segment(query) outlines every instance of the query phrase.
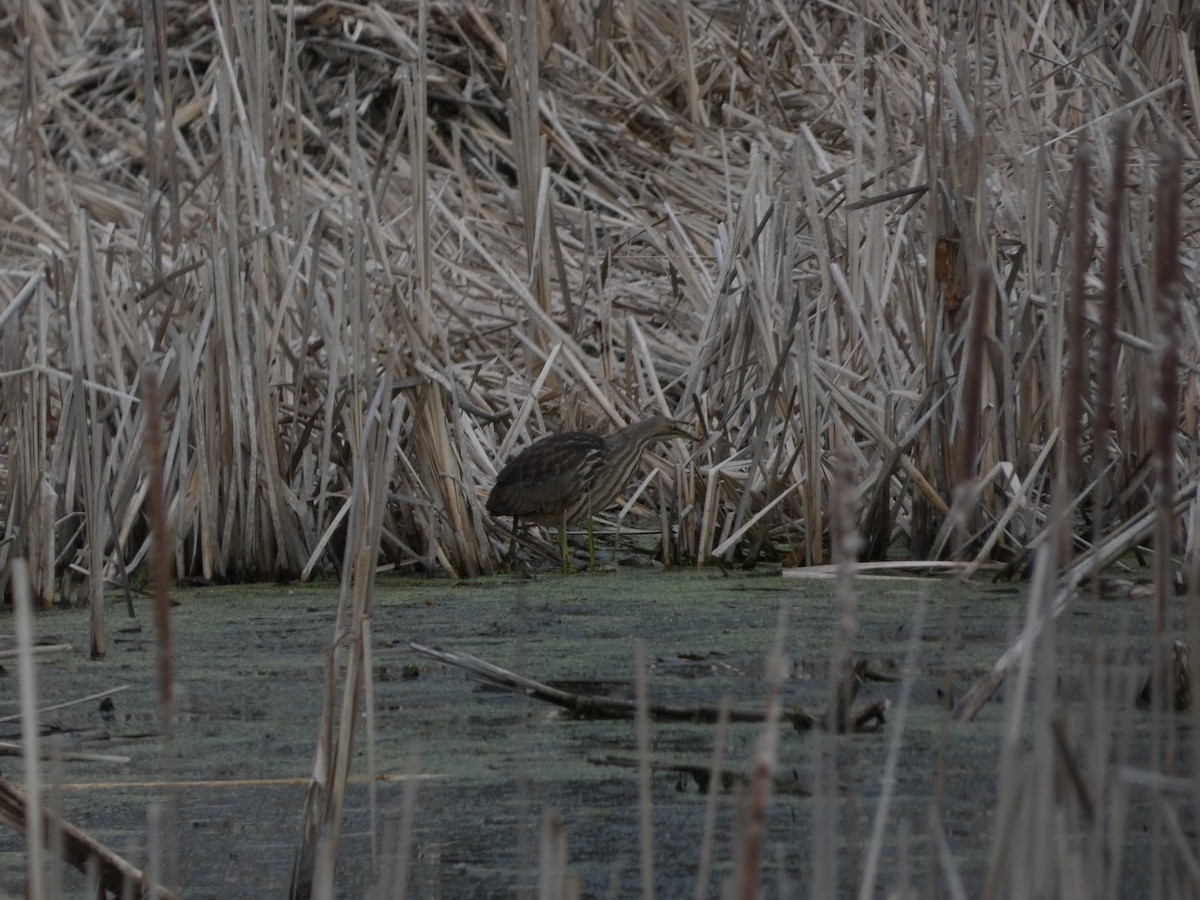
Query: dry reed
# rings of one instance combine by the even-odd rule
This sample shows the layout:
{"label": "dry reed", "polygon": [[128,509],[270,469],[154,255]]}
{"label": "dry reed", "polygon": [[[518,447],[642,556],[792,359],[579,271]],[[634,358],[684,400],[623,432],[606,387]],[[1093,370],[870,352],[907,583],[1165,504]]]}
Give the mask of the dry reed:
{"label": "dry reed", "polygon": [[[854,456],[866,553],[1021,559],[1047,529],[1046,449],[1067,419],[1064,394],[1086,374],[1105,385],[1119,447],[1105,480],[1114,525],[1150,503],[1152,304],[1149,181],[1161,140],[1176,142],[1189,172],[1199,144],[1187,112],[1197,90],[1195,58],[1158,3],[1140,7],[1136,22],[1107,2],[1096,14],[996,0],[967,17],[891,0],[859,19],[833,7],[747,7],[743,17],[687,4],[604,9],[593,35],[589,9],[512,3],[494,12],[476,6],[147,4],[145,20],[75,0],[68,16],[16,16],[1,104],[0,365],[0,555],[26,557],[40,604],[119,579],[148,557],[147,483],[132,451],[146,438],[139,386],[143,362],[161,353],[166,500],[178,578],[292,577],[334,570],[343,556],[360,381],[375,377],[392,347],[402,427],[379,551],[395,567],[472,574],[494,570],[505,537],[480,504],[502,459],[542,432],[573,426],[608,430],[650,411],[695,417],[712,438],[699,458],[647,462],[659,474],[641,501],[679,521],[677,559],[824,561],[829,452],[842,446]],[[1128,210],[1117,286],[1110,240],[1087,188],[1070,209],[1074,145],[1089,139],[1100,171],[1112,171],[1107,135],[1114,110],[1130,121]],[[1096,341],[1091,296],[1119,288],[1099,318],[1115,317],[1110,369],[1060,376],[1078,320],[1065,329],[1062,298],[1083,288],[1083,341]],[[963,471],[979,472],[962,546],[952,545],[944,523]],[[1072,273],[1065,246],[1105,245],[1105,267]],[[1180,365],[1196,370],[1196,319],[1183,317]],[[1196,230],[1194,192],[1182,191],[1181,234]],[[995,299],[973,319],[974,272]],[[1076,426],[1088,454],[1098,405]],[[1178,484],[1196,481],[1190,462],[1177,455]],[[967,322],[980,329],[978,358],[970,359]],[[1181,434],[1195,441],[1196,416],[1180,419]]]}

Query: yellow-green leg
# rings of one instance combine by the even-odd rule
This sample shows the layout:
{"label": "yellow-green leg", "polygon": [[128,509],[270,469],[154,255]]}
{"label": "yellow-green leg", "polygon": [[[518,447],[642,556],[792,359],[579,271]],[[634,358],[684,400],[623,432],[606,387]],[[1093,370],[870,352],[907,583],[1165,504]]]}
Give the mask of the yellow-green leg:
{"label": "yellow-green leg", "polygon": [[564,575],[569,574],[571,570],[569,560],[567,546],[567,539],[566,518],[565,513],[560,524],[560,545]]}
{"label": "yellow-green leg", "polygon": [[594,531],[593,518],[589,512],[587,523],[588,551],[589,553],[589,573],[594,573],[595,569],[594,542]]}
{"label": "yellow-green leg", "polygon": [[519,526],[519,517],[513,516],[512,529],[509,548],[505,563],[505,567],[509,572],[513,571],[517,542],[517,537]]}

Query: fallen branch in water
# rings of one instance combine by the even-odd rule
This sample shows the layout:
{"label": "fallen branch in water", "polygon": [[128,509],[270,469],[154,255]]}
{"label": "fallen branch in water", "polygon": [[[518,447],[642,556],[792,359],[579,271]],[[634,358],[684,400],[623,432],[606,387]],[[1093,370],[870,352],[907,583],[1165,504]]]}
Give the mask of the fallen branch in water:
{"label": "fallen branch in water", "polygon": [[[688,779],[692,781],[700,794],[707,794],[712,786],[711,782],[715,774],[718,779],[716,789],[721,793],[730,793],[736,789],[743,790],[751,785],[751,777],[744,773],[725,770],[715,773],[711,766],[680,763],[670,763],[652,762],[651,769],[657,773],[669,773],[677,776],[676,790],[685,791]],[[798,777],[784,777],[776,776],[773,782],[772,791],[779,794],[808,797],[812,794],[807,782]],[[598,766],[610,766],[636,770],[639,760],[612,754],[587,759],[592,764]]]}
{"label": "fallen branch in water", "polygon": [[[633,718],[635,711],[635,701],[617,698],[601,698],[563,690],[512,672],[469,654],[442,651],[411,641],[408,647],[423,656],[464,671],[487,684],[519,693],[564,708],[577,718],[592,719]],[[718,707],[705,705],[686,707],[652,704],[648,711],[653,721],[715,723],[718,719]],[[783,714],[797,732],[804,732],[821,725],[819,717],[797,708]],[[887,701],[880,701],[852,718],[856,726],[882,722]],[[730,713],[730,722],[762,722],[766,716],[763,710],[733,709]]]}

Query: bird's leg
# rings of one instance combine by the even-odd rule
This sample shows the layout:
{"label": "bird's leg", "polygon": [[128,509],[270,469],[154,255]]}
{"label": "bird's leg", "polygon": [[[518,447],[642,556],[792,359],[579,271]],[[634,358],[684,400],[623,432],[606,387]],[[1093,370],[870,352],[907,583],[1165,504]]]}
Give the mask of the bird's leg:
{"label": "bird's leg", "polygon": [[594,520],[590,508],[587,520],[588,551],[589,553],[589,573],[595,573],[594,536]]}
{"label": "bird's leg", "polygon": [[513,516],[512,525],[512,529],[509,548],[505,563],[507,569],[511,572],[514,564],[519,526],[519,516]]}
{"label": "bird's leg", "polygon": [[564,510],[560,524],[560,545],[562,557],[563,571],[564,574],[569,574],[571,570],[568,555],[566,510]]}

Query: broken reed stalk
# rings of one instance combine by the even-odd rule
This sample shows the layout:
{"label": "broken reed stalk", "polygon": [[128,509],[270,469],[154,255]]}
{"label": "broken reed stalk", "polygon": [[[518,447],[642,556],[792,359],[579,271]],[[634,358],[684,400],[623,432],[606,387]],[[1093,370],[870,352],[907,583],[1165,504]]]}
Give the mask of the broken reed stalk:
{"label": "broken reed stalk", "polygon": [[829,664],[828,704],[823,719],[826,734],[820,736],[816,797],[814,804],[813,882],[816,893],[827,896],[835,895],[838,882],[839,820],[840,791],[838,773],[839,735],[849,728],[850,706],[855,677],[853,651],[858,625],[854,569],[859,544],[855,513],[854,473],[849,452],[843,449],[838,452],[835,463],[831,508],[832,552],[837,571],[836,604],[837,618]]}
{"label": "broken reed stalk", "polygon": [[[156,658],[156,680],[159,726],[162,737],[161,762],[164,781],[170,782],[175,774],[173,645],[170,620],[171,542],[164,501],[164,456],[161,436],[163,424],[157,371],[148,367],[143,373],[146,446],[145,461],[148,478],[147,508],[151,534],[151,589],[153,597]],[[174,889],[181,888],[178,879],[178,855],[177,802],[173,791],[167,790],[161,818],[165,866],[160,873],[165,884]]]}
{"label": "broken reed stalk", "polygon": [[147,368],[143,376],[146,435],[145,465],[148,477],[148,498],[147,502],[152,544],[151,557],[151,585],[154,602],[154,622],[156,638],[156,679],[159,709],[159,725],[168,740],[173,731],[173,678],[171,653],[170,594],[171,573],[169,535],[163,499],[163,459],[161,435],[162,423],[157,373]]}
{"label": "broken reed stalk", "polygon": [[[354,492],[349,520],[348,558],[344,567],[322,718],[319,724],[311,785],[301,817],[301,834],[288,895],[294,900],[318,896],[323,879],[333,879],[341,829],[341,820],[363,698],[371,693],[365,683],[372,677],[369,626],[375,575],[375,552],[379,543],[387,491],[383,489],[398,440],[401,417],[394,414],[392,399],[392,371],[397,360],[391,355],[363,419],[362,431],[356,443]],[[340,704],[335,711],[338,675],[342,679]],[[375,821],[369,825],[376,832]]]}
{"label": "broken reed stalk", "polygon": [[[115,896],[130,896],[125,892],[132,890],[139,896],[148,896],[152,888],[161,900],[175,900],[179,895],[159,884],[153,884],[145,873],[71,823],[59,818],[44,807],[37,811],[30,803],[28,790],[23,791],[0,777],[0,821],[28,837],[32,821],[35,817],[43,823],[43,841],[48,839],[53,830],[61,840],[63,859],[89,879],[89,884],[93,883]],[[26,884],[26,896],[33,897],[33,881]]]}
{"label": "broken reed stalk", "polygon": [[884,766],[880,781],[882,787],[875,813],[862,876],[858,892],[858,900],[869,900],[876,895],[880,864],[884,847],[884,834],[888,825],[892,800],[895,794],[900,751],[903,743],[905,725],[911,697],[912,688],[917,676],[921,643],[927,603],[927,589],[923,588],[919,591],[917,604],[913,612],[901,683],[900,691],[893,706],[892,725]]}
{"label": "broken reed stalk", "polygon": [[698,867],[694,900],[707,900],[710,876],[713,866],[713,852],[717,813],[717,802],[720,794],[725,760],[726,742],[729,734],[731,702],[728,694],[723,694],[720,701],[718,715],[713,737],[713,751],[709,771],[709,779],[701,840],[698,852]]}
{"label": "broken reed stalk", "polygon": [[99,423],[98,392],[94,386],[86,387],[86,373],[97,372],[95,329],[90,326],[95,316],[96,293],[94,261],[86,217],[80,212],[76,218],[76,229],[79,239],[79,280],[70,304],[76,327],[72,328],[71,355],[70,415],[65,411],[59,427],[68,427],[68,421],[73,418],[76,441],[74,451],[82,482],[81,502],[86,524],[88,605],[90,610],[90,654],[93,659],[103,658],[106,651],[104,608],[104,549],[107,543],[110,516],[106,515],[105,502],[109,493],[105,490],[104,439]]}
{"label": "broken reed stalk", "polygon": [[397,831],[395,848],[393,854],[395,877],[390,881],[384,879],[382,883],[384,890],[393,896],[404,896],[409,886],[409,878],[412,867],[414,828],[417,806],[417,798],[419,781],[418,777],[421,769],[421,754],[418,746],[410,750],[406,767],[406,778],[401,808],[400,825]]}
{"label": "broken reed stalk", "polygon": [[542,819],[538,871],[538,900],[566,900],[569,896],[568,860],[566,830],[562,815],[556,810],[550,809],[545,812]]}
{"label": "broken reed stalk", "polygon": [[19,697],[21,713],[23,772],[25,782],[26,892],[29,897],[39,900],[45,899],[45,815],[42,804],[42,783],[40,767],[40,730],[38,710],[36,663],[32,649],[34,643],[32,617],[32,602],[28,570],[25,560],[19,559],[12,562],[12,579],[15,635],[18,649]]}
{"label": "broken reed stalk", "polygon": [[832,546],[837,573],[836,594],[837,620],[830,663],[830,692],[825,721],[825,730],[833,735],[848,730],[854,686],[854,645],[858,631],[857,590],[855,583],[855,570],[861,539],[857,531],[853,463],[848,453],[839,452],[836,463],[833,495]]}
{"label": "broken reed stalk", "polygon": [[[1059,543],[1049,539],[1035,553],[1033,574],[1023,635],[1031,635],[1030,644],[1015,662],[1006,697],[998,768],[1000,780],[999,795],[1003,800],[1005,814],[997,818],[989,846],[988,868],[981,896],[987,900],[1003,896],[1007,884],[1038,882],[1045,875],[1044,858],[1040,854],[1046,837],[1042,830],[1045,799],[1037,797],[1041,786],[1037,781],[1043,759],[1037,754],[1046,735],[1035,728],[1033,753],[1029,752],[1022,727],[1030,701],[1030,687],[1036,670],[1041,668],[1047,654],[1053,654],[1053,642],[1044,631],[1052,619],[1053,577]],[[1048,680],[1051,687],[1056,680],[1043,670],[1038,684]],[[1037,839],[1029,847],[1027,831],[1032,831]]]}

